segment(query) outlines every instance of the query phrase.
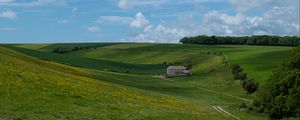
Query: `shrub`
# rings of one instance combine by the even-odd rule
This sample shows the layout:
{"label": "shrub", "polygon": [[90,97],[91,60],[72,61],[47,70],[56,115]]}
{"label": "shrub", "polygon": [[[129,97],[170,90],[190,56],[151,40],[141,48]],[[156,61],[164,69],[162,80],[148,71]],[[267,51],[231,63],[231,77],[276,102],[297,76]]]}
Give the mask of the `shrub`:
{"label": "shrub", "polygon": [[240,66],[239,64],[232,64],[230,67],[233,75],[237,75],[238,73],[243,71],[243,70]]}
{"label": "shrub", "polygon": [[243,81],[243,86],[244,90],[248,93],[246,94],[251,94],[255,92],[256,91],[257,91],[259,83],[258,82],[253,80],[254,79],[250,79],[250,80]]}

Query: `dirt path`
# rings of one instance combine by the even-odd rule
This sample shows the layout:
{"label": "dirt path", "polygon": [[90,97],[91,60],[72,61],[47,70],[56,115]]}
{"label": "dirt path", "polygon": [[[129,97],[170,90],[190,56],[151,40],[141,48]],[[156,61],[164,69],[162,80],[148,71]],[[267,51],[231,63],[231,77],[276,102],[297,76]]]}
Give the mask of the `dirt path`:
{"label": "dirt path", "polygon": [[222,114],[227,117],[232,117],[238,120],[240,120],[240,118],[226,111],[222,108],[219,106],[213,106],[214,109],[218,112]]}

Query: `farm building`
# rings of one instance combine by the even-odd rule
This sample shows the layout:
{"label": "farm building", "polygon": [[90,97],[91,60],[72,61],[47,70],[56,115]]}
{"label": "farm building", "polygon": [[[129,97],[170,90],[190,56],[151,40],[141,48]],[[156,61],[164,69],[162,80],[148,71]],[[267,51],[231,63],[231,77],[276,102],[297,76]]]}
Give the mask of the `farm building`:
{"label": "farm building", "polygon": [[191,75],[191,72],[189,70],[188,71],[186,67],[182,66],[169,66],[167,69],[167,76],[186,76]]}

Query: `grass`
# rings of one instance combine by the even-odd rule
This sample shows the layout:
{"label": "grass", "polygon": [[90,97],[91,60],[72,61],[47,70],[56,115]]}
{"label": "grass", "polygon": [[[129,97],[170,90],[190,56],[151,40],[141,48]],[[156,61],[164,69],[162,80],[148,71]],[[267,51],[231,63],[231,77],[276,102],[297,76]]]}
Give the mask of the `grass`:
{"label": "grass", "polygon": [[[111,100],[113,108],[108,107],[107,113],[102,114],[106,116],[111,112],[115,114],[108,117],[100,117],[112,119],[125,119],[125,116],[132,116],[132,119],[173,119],[177,118],[182,119],[186,118],[203,119],[227,119],[212,109],[213,105],[221,106],[226,110],[243,119],[266,119],[265,115],[247,111],[239,111],[238,107],[242,102],[250,103],[257,95],[246,95],[242,89],[239,81],[234,81],[232,76],[226,64],[224,64],[225,57],[214,55],[214,53],[224,53],[230,63],[236,63],[241,64],[250,77],[259,80],[262,84],[271,72],[288,53],[292,47],[276,47],[254,46],[217,46],[195,45],[163,44],[118,44],[104,43],[98,44],[94,43],[92,44],[52,44],[47,46],[23,45],[6,45],[6,47],[43,60],[53,61],[39,64],[41,66],[46,66],[50,69],[54,69],[59,73],[63,72],[71,75],[73,79],[79,79],[76,77],[82,77],[87,78],[96,83],[92,88],[96,87],[103,83],[118,87],[129,89],[132,92],[139,92],[144,96],[161,96],[176,100],[181,100],[180,102],[190,105],[188,108],[180,108],[181,104],[175,103],[179,105],[174,107],[180,109],[182,113],[169,112],[168,110],[153,109],[147,110],[149,101],[143,99],[132,101],[139,107],[135,107],[129,110],[124,106],[117,104],[116,99]],[[161,78],[154,75],[165,74],[166,66],[163,62],[169,63],[178,62],[186,63],[191,61],[193,65],[192,71],[194,76],[187,77]],[[51,50],[60,47],[66,47],[71,48],[81,46],[97,46],[97,48],[83,50],[61,55],[51,53]],[[204,116],[195,116],[191,117],[189,109],[200,109]],[[79,86],[82,92],[91,92],[87,90],[92,86]],[[106,97],[107,93],[98,93],[93,90],[95,96],[101,95]],[[58,63],[75,66],[75,68],[57,64]],[[144,113],[134,116],[138,110]],[[99,105],[108,101],[98,101]],[[63,80],[69,78],[69,76],[60,78]],[[52,66],[53,63],[63,67]],[[107,99],[111,99],[114,97],[109,95]],[[158,102],[158,106],[166,104]],[[210,114],[213,113],[206,118],[204,114]],[[66,110],[61,113],[65,113],[71,111]],[[81,119],[77,115],[74,119]],[[210,54],[202,54],[205,52],[210,52]],[[127,111],[135,111],[132,114]],[[150,116],[154,113],[156,117]],[[126,92],[119,95],[126,95]],[[94,100],[90,103],[98,102]],[[49,80],[46,76],[42,76]],[[118,109],[124,109],[124,111]],[[94,99],[94,97],[89,98]]]}
{"label": "grass", "polygon": [[263,46],[256,46],[234,45],[212,45],[214,46],[206,45],[187,45],[167,44],[154,44],[146,47],[134,48],[129,48],[129,50],[136,51],[149,49],[155,51],[181,51],[187,53],[197,53],[201,52],[220,53],[218,52],[224,53],[227,57],[229,62],[232,63],[236,63],[241,65],[249,75],[250,77],[255,79],[263,83],[268,77],[271,73],[273,69],[277,68],[277,67],[280,63],[289,53],[292,48],[293,47],[285,47]]}
{"label": "grass", "polygon": [[174,96],[165,95],[154,92],[145,91],[109,83],[87,77],[91,71],[83,69],[71,67],[55,63],[38,60],[21,54],[2,47],[0,47],[0,75],[0,118],[3,119],[127,119],[186,119],[231,119],[229,118],[225,118],[209,107],[205,105],[202,106],[198,103]]}
{"label": "grass", "polygon": [[[126,73],[126,72],[138,74],[160,74],[164,73],[166,66],[167,65],[159,64],[135,64],[120,62],[116,62],[107,60],[103,60],[88,58],[81,57],[75,54],[65,54],[67,55],[54,54],[49,51],[39,51],[28,49],[16,47],[12,48],[31,56],[34,56],[40,59],[48,61],[53,61],[65,64],[70,65],[92,69],[103,70],[108,71],[121,72]],[[143,69],[142,71],[140,70]]]}

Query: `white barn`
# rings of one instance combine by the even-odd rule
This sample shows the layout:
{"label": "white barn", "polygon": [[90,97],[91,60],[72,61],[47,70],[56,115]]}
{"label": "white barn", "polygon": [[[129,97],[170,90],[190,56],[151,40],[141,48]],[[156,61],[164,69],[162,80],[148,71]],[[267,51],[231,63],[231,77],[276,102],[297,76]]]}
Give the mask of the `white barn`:
{"label": "white barn", "polygon": [[191,75],[191,72],[189,70],[188,71],[186,67],[182,66],[169,66],[167,69],[167,76],[186,76]]}

